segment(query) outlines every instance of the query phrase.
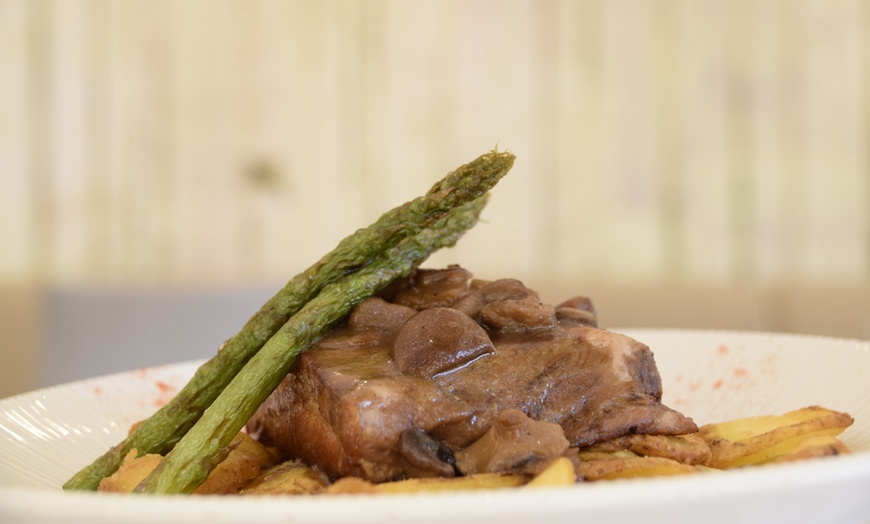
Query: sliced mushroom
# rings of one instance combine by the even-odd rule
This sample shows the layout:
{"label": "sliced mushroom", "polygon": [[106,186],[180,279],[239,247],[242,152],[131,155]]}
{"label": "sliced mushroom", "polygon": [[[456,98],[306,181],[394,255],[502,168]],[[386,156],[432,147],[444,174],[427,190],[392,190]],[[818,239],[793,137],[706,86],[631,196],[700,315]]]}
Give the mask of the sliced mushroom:
{"label": "sliced mushroom", "polygon": [[455,459],[450,449],[426,433],[421,429],[417,428],[403,431],[399,436],[398,451],[402,458],[405,473],[408,478],[431,477],[452,477],[456,474],[454,467]]}
{"label": "sliced mushroom", "polygon": [[538,473],[543,470],[550,461],[565,454],[570,445],[560,425],[555,423],[533,420],[520,410],[509,409],[501,412],[492,426],[482,437],[466,448],[455,454],[457,469],[465,475],[490,472]]}
{"label": "sliced mushroom", "polygon": [[461,296],[468,292],[472,276],[470,272],[458,266],[450,266],[446,269],[432,270],[417,270],[403,283],[404,287],[396,292],[393,302],[411,307],[418,310],[436,307],[448,306]]}
{"label": "sliced mushroom", "polygon": [[592,302],[588,297],[578,296],[570,299],[558,305],[555,309],[557,320],[562,323],[566,323],[596,327],[598,326],[597,316],[596,311]]}
{"label": "sliced mushroom", "polygon": [[428,378],[457,369],[484,355],[495,352],[495,347],[484,329],[466,314],[450,308],[437,307],[418,312],[403,325],[396,338],[392,348],[392,356],[400,371],[407,374]]}
{"label": "sliced mushroom", "polygon": [[348,325],[352,328],[358,330],[375,329],[389,331],[397,331],[416,311],[409,307],[388,302],[378,297],[373,297],[362,302],[354,308],[348,319]]}
{"label": "sliced mushroom", "polygon": [[480,310],[481,320],[487,327],[497,331],[510,332],[525,332],[549,329],[557,322],[554,307],[541,303],[536,297],[530,296],[519,300],[504,300],[488,303]]}

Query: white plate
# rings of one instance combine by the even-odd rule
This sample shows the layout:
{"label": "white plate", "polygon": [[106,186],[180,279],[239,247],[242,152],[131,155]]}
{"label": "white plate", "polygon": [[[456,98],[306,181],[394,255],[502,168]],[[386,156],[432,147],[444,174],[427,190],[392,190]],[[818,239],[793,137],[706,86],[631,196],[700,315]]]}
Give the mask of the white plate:
{"label": "white plate", "polygon": [[621,330],[650,345],[654,351],[665,389],[665,403],[693,417],[699,424],[747,416],[778,413],[814,404],[852,413],[857,422],[841,436],[854,454],[796,464],[768,466],[686,477],[598,482],[561,489],[517,490],[441,495],[256,498],[228,497],[155,497],[61,492],[60,485],[78,469],[122,439],[131,423],[148,415],[183,385],[196,367],[191,363],[153,368],[82,381],[0,400],[0,523],[149,523],[166,521],[214,524],[247,520],[258,523],[287,522],[379,523],[392,521],[437,522],[637,522],[654,523],[697,522],[870,522],[870,379],[870,342],[762,333],[644,330]]}

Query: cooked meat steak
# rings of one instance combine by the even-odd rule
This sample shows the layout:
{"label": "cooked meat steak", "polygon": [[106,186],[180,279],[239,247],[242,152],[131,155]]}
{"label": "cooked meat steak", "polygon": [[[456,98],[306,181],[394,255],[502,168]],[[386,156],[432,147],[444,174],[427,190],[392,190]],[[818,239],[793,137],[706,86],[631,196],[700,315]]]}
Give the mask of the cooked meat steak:
{"label": "cooked meat steak", "polygon": [[661,404],[661,382],[650,348],[628,337],[596,327],[595,313],[590,301],[579,296],[554,307],[541,303],[537,294],[516,280],[476,281],[467,270],[454,266],[440,270],[420,270],[357,307],[346,322],[300,356],[292,371],[249,422],[249,431],[262,441],[320,468],[333,477],[353,475],[377,482],[406,477],[451,472],[453,455],[481,438],[505,410],[520,410],[533,420],[559,424],[570,446],[584,446],[631,433],[684,434],[698,430],[692,420]]}

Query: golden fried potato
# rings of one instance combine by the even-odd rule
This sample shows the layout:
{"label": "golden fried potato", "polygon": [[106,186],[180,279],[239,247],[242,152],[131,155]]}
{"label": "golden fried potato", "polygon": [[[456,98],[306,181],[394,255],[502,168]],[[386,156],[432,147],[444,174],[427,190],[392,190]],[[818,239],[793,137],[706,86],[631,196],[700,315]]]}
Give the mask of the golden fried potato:
{"label": "golden fried potato", "polygon": [[316,494],[324,492],[329,484],[325,475],[297,461],[288,461],[268,470],[240,491],[240,495],[268,495],[279,494],[286,495],[309,494]]}
{"label": "golden fried potato", "polygon": [[578,453],[579,461],[575,461],[574,465],[578,476],[585,481],[602,480],[609,480],[622,478],[648,477],[698,473],[698,468],[667,458],[641,456],[628,451],[605,452],[593,451]]}
{"label": "golden fried potato", "polygon": [[810,406],[777,416],[764,416],[747,418],[706,425],[700,428],[699,434],[710,446],[712,454],[709,466],[721,469],[768,462],[792,451],[806,438],[817,436],[836,436],[853,423],[853,418],[847,414],[816,406]]}
{"label": "golden fried potato", "polygon": [[550,487],[571,485],[577,482],[577,475],[574,465],[570,459],[566,457],[560,457],[550,462],[550,463],[544,470],[528,482],[525,486],[534,488],[541,487]]}
{"label": "golden fried potato", "polygon": [[114,474],[101,480],[97,491],[124,493],[131,493],[139,483],[147,477],[149,473],[155,469],[159,464],[163,457],[158,454],[148,454],[136,458],[137,450],[133,449],[125,456],[123,464],[120,467]]}
{"label": "golden fried potato", "polygon": [[360,479],[350,477],[339,479],[325,491],[331,494],[366,493],[403,493],[480,490],[506,488],[521,486],[529,480],[527,476],[518,474],[498,473],[482,473],[461,477],[443,478],[445,477],[414,478],[376,484]]}
{"label": "golden fried potato", "polygon": [[387,493],[399,493],[431,491],[474,490],[493,489],[519,486],[526,483],[528,479],[526,475],[502,473],[482,473],[463,477],[445,478],[416,478],[384,483],[376,485],[378,492]]}
{"label": "golden fried potato", "polygon": [[704,465],[708,463],[711,457],[711,450],[706,441],[696,434],[678,435],[652,435],[630,434],[607,441],[601,442],[582,449],[583,452],[613,452],[623,450],[627,450],[642,456],[667,458],[684,464],[695,465]]}
{"label": "golden fried potato", "polygon": [[260,475],[262,471],[275,463],[276,454],[244,433],[239,433],[233,440],[230,445],[232,449],[228,455],[211,473],[206,480],[192,493],[197,494],[231,494],[236,493],[247,484]]}
{"label": "golden fried potato", "polygon": [[[235,493],[246,484],[258,476],[263,469],[275,463],[275,453],[242,432],[231,443],[232,449],[224,461],[214,469],[206,480],[192,493],[197,494],[228,494]],[[147,477],[159,464],[163,457],[157,454],[147,454],[137,458],[135,449],[127,454],[121,467],[114,474],[100,481],[98,491],[131,493],[139,483]]]}
{"label": "golden fried potato", "polygon": [[789,452],[776,458],[773,462],[789,462],[814,458],[826,456],[830,456],[849,453],[847,446],[841,440],[836,437],[830,436],[807,437],[799,443]]}
{"label": "golden fried potato", "polygon": [[342,477],[326,488],[326,494],[373,494],[378,493],[377,486],[369,481],[355,477]]}
{"label": "golden fried potato", "polygon": [[580,461],[587,462],[598,460],[618,459],[625,459],[639,457],[639,455],[631,451],[622,449],[623,450],[607,451],[589,450],[585,448],[577,451],[577,456]]}

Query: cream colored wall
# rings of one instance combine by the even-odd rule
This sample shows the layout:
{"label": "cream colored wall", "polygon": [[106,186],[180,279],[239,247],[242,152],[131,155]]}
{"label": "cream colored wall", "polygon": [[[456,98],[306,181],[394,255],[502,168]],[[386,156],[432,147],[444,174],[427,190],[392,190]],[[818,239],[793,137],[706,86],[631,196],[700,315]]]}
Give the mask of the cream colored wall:
{"label": "cream colored wall", "polygon": [[792,280],[866,282],[870,276],[870,187],[868,142],[870,67],[870,6],[861,0],[669,1],[350,1],[100,1],[3,0],[0,23],[0,239],[0,279],[16,281],[116,283],[258,282],[285,278],[382,211],[420,193],[445,172],[497,145],[519,156],[514,172],[497,188],[485,224],[442,261],[458,259],[480,272],[602,279],[773,282]]}
{"label": "cream colored wall", "polygon": [[[861,0],[612,0],[330,0],[324,1],[0,0],[0,302],[18,303],[10,287],[38,294],[57,285],[120,288],[251,286],[284,281],[382,211],[422,193],[448,170],[496,146],[517,154],[516,168],[497,188],[483,222],[453,250],[434,256],[431,266],[459,261],[481,277],[511,276],[578,290],[696,290],[701,302],[733,296],[734,288],[769,298],[771,290],[843,291],[853,298],[830,301],[833,319],[852,318],[833,335],[862,336],[870,267],[870,4]],[[746,319],[738,326],[793,329],[779,314],[763,314],[762,324]],[[667,312],[672,323],[694,324],[696,308],[675,306]],[[663,322],[659,315],[635,316],[627,297],[615,317]],[[765,298],[761,303],[779,312],[799,310]],[[828,326],[806,328],[828,334]],[[711,287],[725,294],[702,295]]]}

